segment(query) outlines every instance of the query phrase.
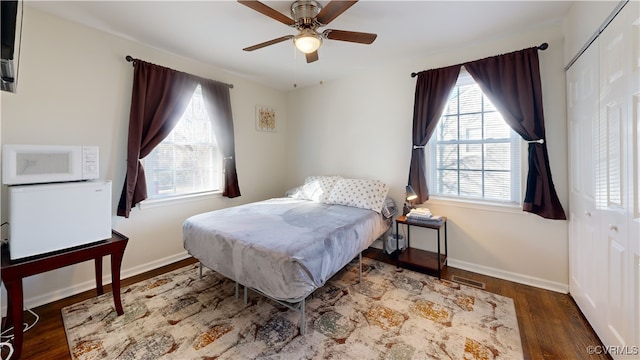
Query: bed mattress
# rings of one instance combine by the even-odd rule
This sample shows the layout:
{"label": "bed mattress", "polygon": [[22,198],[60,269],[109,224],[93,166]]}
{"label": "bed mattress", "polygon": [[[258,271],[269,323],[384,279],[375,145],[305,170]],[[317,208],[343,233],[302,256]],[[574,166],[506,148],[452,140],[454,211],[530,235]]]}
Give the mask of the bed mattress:
{"label": "bed mattress", "polygon": [[292,302],[299,302],[317,289],[380,236],[386,232],[390,225],[389,221],[375,211],[347,206],[326,204],[312,201],[287,198],[277,198],[200,214],[190,217],[183,223],[183,240],[185,249],[205,266],[243,285],[257,290],[274,299]]}

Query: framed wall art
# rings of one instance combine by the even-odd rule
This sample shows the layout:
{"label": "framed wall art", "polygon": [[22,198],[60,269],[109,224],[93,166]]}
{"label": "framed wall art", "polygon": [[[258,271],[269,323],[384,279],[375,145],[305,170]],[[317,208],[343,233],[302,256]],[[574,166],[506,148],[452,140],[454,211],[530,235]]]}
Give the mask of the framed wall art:
{"label": "framed wall art", "polygon": [[276,114],[275,110],[271,107],[263,105],[256,105],[256,130],[261,131],[272,132],[276,132],[277,128],[276,118]]}

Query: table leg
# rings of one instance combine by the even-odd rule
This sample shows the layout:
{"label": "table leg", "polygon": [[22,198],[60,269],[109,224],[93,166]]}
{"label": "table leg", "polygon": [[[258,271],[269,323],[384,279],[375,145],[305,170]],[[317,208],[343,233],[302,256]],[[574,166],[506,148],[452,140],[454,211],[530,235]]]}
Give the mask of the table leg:
{"label": "table leg", "polygon": [[120,282],[120,275],[122,260],[124,252],[124,246],[121,251],[118,251],[111,254],[112,288],[112,293],[114,298],[114,302],[116,309],[117,314],[121,315],[124,313],[121,301]]}
{"label": "table leg", "polygon": [[445,258],[446,256],[445,264],[449,265],[448,264],[448,252],[447,235],[447,224],[445,221],[444,226],[444,231],[445,249]]}
{"label": "table leg", "polygon": [[22,279],[5,282],[5,287],[7,291],[8,299],[7,322],[12,322],[14,329],[14,337],[13,344],[14,348],[13,359],[19,359],[21,355],[23,340],[23,296]]}
{"label": "table leg", "polygon": [[11,310],[12,308],[12,304],[11,293],[10,293],[7,288],[7,308],[6,317],[4,323],[2,323],[2,327],[0,330],[4,330],[9,328],[13,326],[14,322],[13,323],[13,318]]}
{"label": "table leg", "polygon": [[96,286],[97,294],[100,295],[104,294],[103,286],[102,281],[102,256],[100,256],[95,258],[95,266]]}
{"label": "table leg", "polygon": [[440,228],[438,228],[437,231],[437,254],[438,274],[438,278],[441,279],[441,273],[442,269],[441,262],[441,254],[440,235]]}
{"label": "table leg", "polygon": [[399,265],[399,224],[396,220],[396,242],[396,255],[395,253],[396,261],[396,266],[397,268],[401,267]]}

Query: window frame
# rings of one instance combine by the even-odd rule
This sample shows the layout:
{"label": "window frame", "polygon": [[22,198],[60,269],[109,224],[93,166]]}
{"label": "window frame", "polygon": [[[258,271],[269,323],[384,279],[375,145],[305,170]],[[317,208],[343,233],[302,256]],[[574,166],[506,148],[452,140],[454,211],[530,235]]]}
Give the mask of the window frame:
{"label": "window frame", "polygon": [[[224,183],[223,156],[220,148],[216,139],[216,134],[211,126],[211,133],[215,147],[215,161],[217,165],[218,189],[213,189],[168,195],[155,197],[149,196],[138,204],[141,209],[173,204],[183,203],[188,202],[207,199],[222,196]],[[163,141],[169,138],[185,115],[189,110],[188,106],[176,125]],[[198,84],[190,98],[192,99],[196,96],[198,91],[200,92],[199,96],[202,97],[202,89]],[[145,169],[145,180],[148,183],[146,175],[148,168],[145,163],[145,159],[152,154],[150,154],[141,160]],[[161,143],[153,149],[152,153],[159,150]],[[207,118],[210,116],[207,113]]]}
{"label": "window frame", "polygon": [[[430,191],[430,200],[435,199],[443,203],[458,203],[465,204],[475,207],[479,205],[494,205],[506,209],[516,209],[520,211],[523,200],[523,181],[526,177],[527,162],[523,151],[526,147],[522,146],[523,140],[507,123],[510,133],[508,140],[504,139],[484,138],[484,114],[487,113],[484,99],[488,99],[480,87],[483,97],[483,101],[480,111],[464,113],[460,113],[460,107],[455,113],[447,114],[443,113],[433,134],[424,148],[425,154],[426,168],[428,172],[427,181]],[[483,145],[481,171],[484,177],[485,170],[484,145],[492,143],[502,143],[511,144],[510,173],[511,194],[509,200],[492,199],[483,197],[485,190],[483,185],[482,197],[465,196],[460,194],[460,183],[458,180],[458,195],[450,194],[442,194],[437,192],[437,153],[436,146],[440,144]],[[459,125],[460,117],[472,114],[480,114],[482,123],[482,139],[460,139],[461,129]],[[457,140],[436,140],[438,129],[443,118],[452,115],[458,118]],[[479,86],[467,71],[462,67],[458,78],[452,92],[456,91],[462,85],[474,84]],[[458,160],[455,171],[459,174],[461,168]],[[498,109],[494,110],[502,117]],[[515,150],[513,144],[517,145]]]}

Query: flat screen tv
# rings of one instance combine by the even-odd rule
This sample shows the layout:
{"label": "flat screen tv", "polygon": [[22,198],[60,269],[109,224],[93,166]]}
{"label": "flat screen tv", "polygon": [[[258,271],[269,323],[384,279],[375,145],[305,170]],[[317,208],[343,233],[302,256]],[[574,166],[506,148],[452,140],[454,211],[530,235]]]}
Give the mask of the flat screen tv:
{"label": "flat screen tv", "polygon": [[16,82],[17,78],[22,18],[22,1],[15,0],[1,0],[0,14],[1,18],[0,27],[1,44],[0,83],[1,90],[12,92],[16,92]]}

